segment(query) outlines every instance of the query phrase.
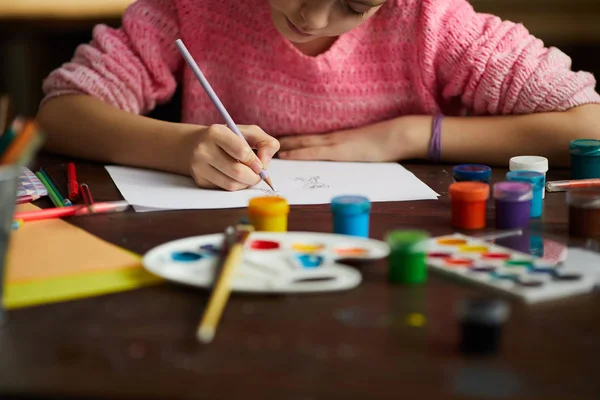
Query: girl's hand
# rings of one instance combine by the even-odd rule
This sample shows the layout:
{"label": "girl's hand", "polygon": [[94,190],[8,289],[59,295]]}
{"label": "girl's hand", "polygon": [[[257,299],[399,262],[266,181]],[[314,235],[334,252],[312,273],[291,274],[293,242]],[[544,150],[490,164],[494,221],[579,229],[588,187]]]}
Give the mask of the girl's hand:
{"label": "girl's hand", "polygon": [[281,149],[277,156],[282,159],[363,162],[389,162],[415,158],[426,158],[429,141],[431,137],[431,117],[411,116],[402,117],[365,127],[317,135],[302,135],[279,138]]}
{"label": "girl's hand", "polygon": [[[195,142],[191,159],[191,176],[199,187],[206,188],[220,188],[230,191],[240,190],[259,183],[261,179],[258,174],[264,169],[268,168],[268,164],[279,148],[279,142],[274,138],[270,136],[257,126],[250,126],[238,125],[239,130],[243,134],[247,141],[239,137],[224,125],[212,125],[195,131]],[[251,149],[257,149],[257,154]]]}

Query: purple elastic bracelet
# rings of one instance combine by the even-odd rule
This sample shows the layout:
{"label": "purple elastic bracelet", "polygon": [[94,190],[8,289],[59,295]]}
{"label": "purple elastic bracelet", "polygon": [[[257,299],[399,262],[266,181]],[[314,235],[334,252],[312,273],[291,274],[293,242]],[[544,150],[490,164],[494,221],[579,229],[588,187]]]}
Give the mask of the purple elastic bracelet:
{"label": "purple elastic bracelet", "polygon": [[432,135],[429,148],[428,154],[428,158],[433,161],[438,162],[441,158],[441,122],[445,115],[439,113],[434,116],[433,120],[432,129]]}

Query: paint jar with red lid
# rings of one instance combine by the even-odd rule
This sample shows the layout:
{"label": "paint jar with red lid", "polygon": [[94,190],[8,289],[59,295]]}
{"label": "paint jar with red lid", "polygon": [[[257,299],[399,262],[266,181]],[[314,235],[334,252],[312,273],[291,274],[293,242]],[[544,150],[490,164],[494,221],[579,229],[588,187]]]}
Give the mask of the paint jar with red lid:
{"label": "paint jar with red lid", "polygon": [[471,181],[459,182],[454,183],[449,186],[449,191],[452,207],[452,226],[457,229],[475,230],[484,228],[486,224],[486,213],[487,203],[490,193],[490,187],[486,183]]}

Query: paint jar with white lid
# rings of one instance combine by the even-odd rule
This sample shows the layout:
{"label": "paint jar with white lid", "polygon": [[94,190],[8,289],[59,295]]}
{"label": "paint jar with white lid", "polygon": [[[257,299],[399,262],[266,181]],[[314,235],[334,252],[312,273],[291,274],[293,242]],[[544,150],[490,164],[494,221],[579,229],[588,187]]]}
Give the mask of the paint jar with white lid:
{"label": "paint jar with white lid", "polygon": [[509,171],[533,171],[543,173],[544,175],[543,181],[544,189],[542,193],[542,198],[545,198],[546,176],[549,166],[548,159],[544,157],[538,156],[517,156],[511,158],[509,162]]}

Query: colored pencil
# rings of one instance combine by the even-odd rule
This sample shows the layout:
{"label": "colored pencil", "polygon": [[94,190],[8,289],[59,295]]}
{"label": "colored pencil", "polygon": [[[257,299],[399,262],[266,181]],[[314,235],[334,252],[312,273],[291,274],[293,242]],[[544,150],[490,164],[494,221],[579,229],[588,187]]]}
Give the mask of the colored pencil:
{"label": "colored pencil", "polygon": [[42,167],[41,166],[40,171],[44,176],[49,184],[52,188],[57,196],[61,201],[64,206],[68,206],[72,205],[71,201],[67,198],[65,197],[56,184],[49,173]]}
{"label": "colored pencil", "polygon": [[60,199],[41,172],[37,171],[35,174],[47,190],[48,191],[48,195],[55,207],[64,207],[64,205]]}
{"label": "colored pencil", "polygon": [[28,149],[35,140],[37,135],[37,126],[34,121],[31,120],[26,122],[22,131],[14,138],[0,158],[0,164],[9,164],[16,163],[21,158],[23,153]]}
{"label": "colored pencil", "polygon": [[32,221],[67,217],[109,213],[126,211],[130,204],[125,201],[115,201],[113,202],[99,202],[89,206],[85,205],[75,205],[66,207],[42,209],[42,210],[16,212],[13,218],[15,220],[21,220],[25,222]]}
{"label": "colored pencil", "polygon": [[[196,77],[218,111],[225,120],[227,125],[234,133],[245,141],[246,141],[245,137],[241,133],[226,109],[216,94],[200,69],[181,39],[177,39],[175,43],[178,49]],[[263,180],[274,190],[272,182],[266,170],[262,170],[259,174],[262,180]]]}
{"label": "colored pencil", "polygon": [[244,246],[247,238],[253,230],[252,225],[237,225],[235,232],[235,240],[225,256],[222,268],[210,297],[209,302],[199,325],[196,333],[198,340],[204,343],[210,343],[213,339],[221,316],[230,294],[231,288],[231,282],[243,255]]}
{"label": "colored pencil", "polygon": [[94,201],[90,190],[88,185],[84,183],[80,185],[80,188],[81,196],[84,202],[84,204],[89,205],[94,204]]}
{"label": "colored pencil", "polygon": [[549,192],[560,192],[569,190],[574,189],[581,189],[600,188],[600,178],[593,178],[591,179],[565,180],[555,181],[550,181],[546,183],[546,190]]}
{"label": "colored pencil", "polygon": [[78,200],[79,196],[79,186],[77,181],[75,164],[72,162],[67,163],[67,177],[68,195],[69,199],[73,202]]}

